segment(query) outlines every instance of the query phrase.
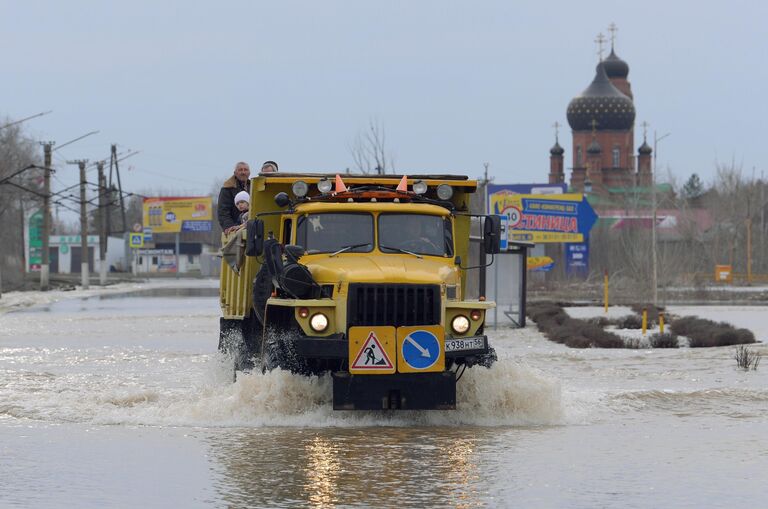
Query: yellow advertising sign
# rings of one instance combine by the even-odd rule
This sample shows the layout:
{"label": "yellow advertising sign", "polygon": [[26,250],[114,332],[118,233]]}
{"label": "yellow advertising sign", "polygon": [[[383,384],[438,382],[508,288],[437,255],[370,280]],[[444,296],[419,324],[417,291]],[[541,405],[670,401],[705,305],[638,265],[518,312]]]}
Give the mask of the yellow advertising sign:
{"label": "yellow advertising sign", "polygon": [[204,232],[212,230],[212,199],[209,195],[202,197],[167,197],[143,198],[143,227],[151,229],[152,233]]}
{"label": "yellow advertising sign", "polygon": [[534,271],[547,271],[551,269],[554,264],[554,260],[548,256],[539,256],[535,257],[527,257],[527,269]]}
{"label": "yellow advertising sign", "polygon": [[583,242],[585,237],[597,219],[597,216],[582,194],[531,195],[517,194],[505,190],[488,195],[491,213],[508,217],[507,233],[509,241],[526,241],[538,243],[571,242]]}

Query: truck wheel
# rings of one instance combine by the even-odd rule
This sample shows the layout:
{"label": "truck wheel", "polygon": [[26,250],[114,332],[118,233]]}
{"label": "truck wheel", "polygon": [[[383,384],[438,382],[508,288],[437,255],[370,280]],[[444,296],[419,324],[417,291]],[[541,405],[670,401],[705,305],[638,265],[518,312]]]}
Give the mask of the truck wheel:
{"label": "truck wheel", "polygon": [[232,359],[233,365],[235,371],[245,371],[253,368],[253,359],[258,357],[260,353],[261,343],[261,327],[257,324],[253,315],[252,315],[243,320],[237,320],[220,318],[220,327],[219,350],[222,353]]}
{"label": "truck wheel", "polygon": [[482,367],[490,368],[498,359],[495,349],[492,347],[490,347],[488,353],[478,357],[477,365],[484,366]]}
{"label": "truck wheel", "polygon": [[252,299],[254,312],[259,325],[262,325],[264,320],[264,313],[266,304],[273,290],[273,286],[271,277],[264,263],[256,276],[253,282]]}
{"label": "truck wheel", "polygon": [[293,331],[273,331],[267,331],[267,339],[265,343],[264,362],[263,369],[265,372],[278,368],[289,371],[295,374],[307,375],[311,373],[306,361],[296,353],[292,340],[297,333]]}
{"label": "truck wheel", "polygon": [[285,369],[286,361],[286,357],[282,341],[280,341],[279,334],[273,331],[267,331],[267,339],[264,346],[265,350],[263,357],[263,371],[270,371],[279,368]]}

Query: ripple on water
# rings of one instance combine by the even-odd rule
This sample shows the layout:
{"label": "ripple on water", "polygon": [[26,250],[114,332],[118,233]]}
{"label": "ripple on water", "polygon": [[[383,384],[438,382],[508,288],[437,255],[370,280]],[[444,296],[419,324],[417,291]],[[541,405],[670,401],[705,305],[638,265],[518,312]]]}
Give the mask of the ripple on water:
{"label": "ripple on water", "polygon": [[616,394],[610,397],[611,403],[618,406],[625,406],[633,410],[658,411],[680,416],[710,414],[738,418],[753,417],[760,414],[750,410],[763,407],[768,401],[768,390],[730,387],[692,390],[649,390],[629,391]]}

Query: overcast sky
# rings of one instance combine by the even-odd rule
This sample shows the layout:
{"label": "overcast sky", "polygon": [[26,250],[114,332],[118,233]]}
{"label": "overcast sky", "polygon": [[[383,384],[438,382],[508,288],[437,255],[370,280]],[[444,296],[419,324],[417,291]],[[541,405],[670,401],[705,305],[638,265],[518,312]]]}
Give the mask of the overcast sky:
{"label": "overcast sky", "polygon": [[[629,1],[535,2],[508,1],[248,1],[0,1],[0,36],[3,42],[0,114],[17,119],[49,109],[54,113],[25,123],[32,136],[62,143],[97,128],[101,133],[56,152],[57,175],[54,190],[76,181],[76,168],[63,165],[67,158],[108,158],[110,142],[142,153],[124,162],[123,188],[134,191],[157,188],[182,194],[207,193],[242,159],[257,167],[266,159],[278,160],[282,171],[340,171],[353,166],[349,145],[372,118],[385,127],[388,146],[399,172],[447,172],[480,176],[485,161],[497,183],[546,182],[555,121],[565,124],[559,139],[569,155],[572,143],[565,115],[568,102],[592,81],[597,60],[595,36],[614,21],[618,27],[616,53],[628,62],[638,118],[651,124],[650,135],[672,133],[659,144],[658,163],[683,181],[694,171],[711,181],[717,160],[742,164],[745,172],[767,170],[766,99],[768,40],[766,2]],[[642,129],[637,128],[636,146],[642,142]]]}

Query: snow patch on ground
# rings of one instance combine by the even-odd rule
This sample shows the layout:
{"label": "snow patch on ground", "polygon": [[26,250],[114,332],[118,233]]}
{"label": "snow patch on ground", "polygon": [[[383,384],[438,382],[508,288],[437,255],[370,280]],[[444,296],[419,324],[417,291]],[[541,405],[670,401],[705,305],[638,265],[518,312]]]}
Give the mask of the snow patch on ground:
{"label": "snow patch on ground", "polygon": [[603,306],[578,306],[576,307],[566,307],[564,308],[570,317],[580,319],[587,319],[595,317],[605,317],[611,319],[619,318],[636,313],[631,308],[624,306],[609,306],[607,315]]}

